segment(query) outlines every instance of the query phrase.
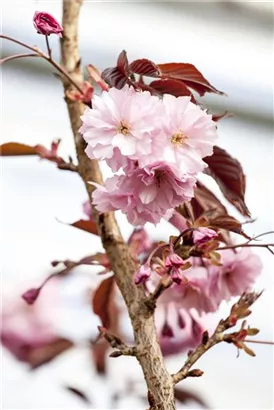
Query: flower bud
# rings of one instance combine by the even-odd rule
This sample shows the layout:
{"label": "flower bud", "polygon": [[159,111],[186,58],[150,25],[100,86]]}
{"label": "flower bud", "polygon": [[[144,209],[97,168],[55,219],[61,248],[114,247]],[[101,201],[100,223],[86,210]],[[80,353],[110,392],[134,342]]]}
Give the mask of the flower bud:
{"label": "flower bud", "polygon": [[195,229],[193,232],[193,241],[195,245],[199,245],[203,244],[216,237],[217,237],[217,233],[213,230],[206,227],[202,227]]}
{"label": "flower bud", "polygon": [[50,14],[46,12],[42,12],[36,11],[33,18],[33,22],[34,26],[39,34],[48,35],[52,34],[56,34],[60,36],[61,38],[62,34],[63,28],[54,17]]}
{"label": "flower bud", "polygon": [[34,304],[34,303],[38,297],[40,292],[41,288],[32,288],[22,294],[22,298],[26,301],[26,303],[30,305]]}
{"label": "flower bud", "polygon": [[142,283],[144,283],[148,280],[151,275],[152,271],[149,265],[147,264],[143,264],[145,265],[141,265],[140,268],[136,271],[135,276],[135,284],[138,285]]}
{"label": "flower bud", "polygon": [[184,261],[180,256],[173,252],[170,252],[165,261],[165,267],[168,268],[174,268],[172,267],[181,268],[184,264],[185,263]]}

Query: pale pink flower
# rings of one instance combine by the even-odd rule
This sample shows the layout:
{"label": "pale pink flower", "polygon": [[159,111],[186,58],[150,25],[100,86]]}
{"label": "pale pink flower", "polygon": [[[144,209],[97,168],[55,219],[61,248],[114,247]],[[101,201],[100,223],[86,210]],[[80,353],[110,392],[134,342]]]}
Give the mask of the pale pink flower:
{"label": "pale pink flower", "polygon": [[196,182],[194,177],[188,175],[178,178],[172,166],[163,162],[158,162],[142,169],[136,168],[131,174],[115,176],[106,180],[105,188],[96,184],[97,189],[93,192],[93,201],[97,209],[101,212],[116,210],[120,210],[127,215],[129,222],[134,225],[142,225],[148,222],[156,224],[169,211],[183,202],[190,200],[193,196],[193,188]]}
{"label": "pale pink flower", "polygon": [[196,228],[193,232],[193,241],[195,245],[200,245],[205,243],[214,238],[218,236],[216,232],[213,230],[206,227],[199,227],[201,228]]}
{"label": "pale pink flower", "polygon": [[207,156],[212,155],[213,151],[213,147],[217,139],[216,123],[212,120],[212,116],[208,114],[198,106],[194,104],[190,101],[190,97],[175,97],[171,95],[164,95],[163,100],[163,104],[165,108],[165,112],[163,116],[163,134],[159,137],[162,146],[161,151],[162,160],[167,160],[172,163],[176,164],[182,173],[196,173],[201,171],[207,166],[201,159]]}
{"label": "pale pink flower", "polygon": [[[138,166],[138,162],[134,160],[132,160],[125,156],[123,156],[118,148],[114,148],[113,151],[113,156],[110,158],[106,158],[106,162],[113,172],[117,172],[122,167],[125,173],[131,172]],[[89,146],[86,151],[87,153],[90,152],[91,148]]]}
{"label": "pale pink flower", "polygon": [[262,263],[258,255],[254,254],[249,248],[242,248],[241,250],[235,253],[233,250],[229,249],[219,252],[221,253],[221,261],[222,265],[219,269],[218,282],[218,287],[216,290],[219,294],[220,299],[229,300],[232,296],[236,296],[240,295],[244,292],[251,290],[256,280],[261,273],[262,269]]}
{"label": "pale pink flower", "polygon": [[128,245],[133,253],[134,253],[139,256],[143,254],[143,255],[147,255],[148,252],[152,250],[152,249],[155,245],[154,243],[144,228],[135,228],[128,240]]}
{"label": "pale pink flower", "polygon": [[[204,330],[205,330],[201,323],[202,321],[195,312],[191,313],[183,309],[178,310],[177,306],[169,305],[167,314],[163,312],[164,308],[159,303],[159,308],[156,312],[156,324],[159,331],[159,340],[162,351],[165,356],[171,355],[190,350],[196,348],[201,341]],[[166,314],[166,316],[163,324],[161,326],[161,320],[160,315]]]}
{"label": "pale pink flower", "polygon": [[126,86],[120,90],[112,87],[108,92],[104,90],[100,97],[95,95],[92,100],[92,109],[87,108],[82,118],[83,124],[80,131],[88,144],[87,154],[90,158],[102,160],[112,158],[114,154],[119,156],[120,154],[134,160],[138,160],[139,158],[152,152],[152,142],[156,134],[159,133],[161,125],[160,120],[163,108],[159,98],[153,96],[148,92],[136,92],[133,87]]}
{"label": "pale pink flower", "polygon": [[189,228],[189,227],[186,220],[179,212],[175,211],[174,211],[170,218],[167,219],[169,222],[181,232]]}
{"label": "pale pink flower", "polygon": [[33,17],[33,22],[34,26],[39,34],[48,35],[52,34],[56,34],[62,37],[63,28],[54,17],[50,14],[46,12],[42,12],[36,11]]}
{"label": "pale pink flower", "polygon": [[197,258],[191,258],[192,267],[183,273],[188,282],[181,285],[172,287],[166,290],[162,297],[162,302],[167,303],[174,302],[177,306],[187,310],[194,308],[200,313],[215,312],[223,300],[229,301],[233,296],[239,296],[244,292],[251,290],[262,269],[262,265],[259,257],[248,248],[243,248],[236,253],[229,249],[220,252],[222,266],[214,266],[204,261],[205,266],[201,266]]}
{"label": "pale pink flower", "polygon": [[1,316],[1,342],[17,359],[28,362],[30,354],[34,349],[45,346],[51,343],[59,337],[52,317],[52,310],[48,307],[55,304],[58,299],[58,295],[55,288],[55,284],[51,283],[45,290],[43,297],[39,298],[33,306],[28,306],[34,302],[31,298],[35,292],[25,295],[29,303],[19,297],[14,298],[9,298],[3,305]]}

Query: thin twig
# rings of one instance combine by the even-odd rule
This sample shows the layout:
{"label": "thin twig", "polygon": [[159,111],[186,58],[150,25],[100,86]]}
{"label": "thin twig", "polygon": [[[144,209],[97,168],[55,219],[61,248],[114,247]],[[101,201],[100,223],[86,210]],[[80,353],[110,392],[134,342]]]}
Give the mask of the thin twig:
{"label": "thin twig", "polygon": [[[82,89],[81,88],[74,80],[66,70],[60,65],[51,58],[51,53],[49,53],[49,55],[44,54],[42,51],[35,47],[30,46],[18,40],[8,36],[2,35],[0,35],[0,39],[1,38],[8,40],[24,47],[34,52],[39,57],[47,61],[61,73],[81,94],[84,94]],[[16,56],[10,56],[8,61],[14,57]],[[27,56],[31,56],[29,55],[24,55]],[[47,38],[46,36],[46,40],[47,42]],[[23,54],[22,57],[24,56]]]}
{"label": "thin twig", "polygon": [[37,54],[31,53],[27,54],[29,53],[24,53],[22,54],[18,54],[11,56],[6,57],[0,60],[0,64],[3,64],[9,61],[26,57],[39,57],[39,55]]}
{"label": "thin twig", "polygon": [[270,247],[274,247],[274,243],[262,244],[258,244],[242,243],[244,244],[239,244],[228,246],[221,247],[216,249],[218,251],[229,249],[233,249],[241,247],[263,247],[268,249]]}
{"label": "thin twig", "polygon": [[173,283],[173,282],[170,276],[168,275],[164,277],[163,277],[157,285],[153,292],[149,294],[149,295],[146,301],[145,302],[150,309],[155,310],[157,300],[165,290],[169,288]]}
{"label": "thin twig", "polygon": [[262,344],[265,345],[274,345],[274,342],[270,341],[261,341],[257,340],[245,339],[245,342],[248,343]]}
{"label": "thin twig", "polygon": [[78,174],[78,166],[70,162],[62,162],[58,164],[57,163],[57,168],[63,170],[68,170],[72,172],[77,172]]}
{"label": "thin twig", "polygon": [[136,356],[137,352],[137,350],[135,346],[129,346],[124,343],[120,338],[115,335],[111,333],[105,328],[103,326],[99,326],[98,329],[100,333],[101,337],[103,337],[110,345],[112,347],[116,349],[113,353],[110,354],[110,357],[115,357],[115,358],[123,355],[128,356]]}
{"label": "thin twig", "polygon": [[242,329],[241,328],[239,332],[235,332],[231,334],[224,334],[225,331],[235,326],[238,320],[243,318],[249,315],[250,313],[249,307],[256,301],[261,294],[251,293],[247,293],[242,295],[237,303],[233,305],[231,309],[230,314],[225,320],[221,320],[218,325],[212,336],[208,338],[208,333],[205,331],[203,339],[200,344],[194,351],[190,352],[189,356],[184,365],[177,373],[172,376],[174,384],[176,384],[191,375],[191,373],[189,374],[191,368],[209,349],[218,344],[224,341],[237,344],[237,337],[240,333]]}

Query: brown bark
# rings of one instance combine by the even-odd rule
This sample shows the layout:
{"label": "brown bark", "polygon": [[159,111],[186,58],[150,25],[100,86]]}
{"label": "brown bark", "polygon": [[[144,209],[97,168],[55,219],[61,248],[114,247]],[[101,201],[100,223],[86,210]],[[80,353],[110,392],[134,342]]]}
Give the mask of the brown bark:
{"label": "brown bark", "polygon": [[[126,303],[133,328],[136,346],[136,356],[142,368],[149,392],[151,410],[170,410],[175,409],[174,392],[174,386],[172,378],[165,366],[158,340],[154,321],[153,310],[145,303],[146,297],[143,287],[137,287],[133,282],[133,276],[136,269],[136,265],[122,237],[113,213],[99,214],[93,209],[102,242],[111,264],[117,283]],[[83,78],[80,66],[80,59],[78,49],[78,38],[77,31],[79,12],[83,0],[63,0],[63,24],[64,30],[61,45],[62,64],[74,80],[81,85]],[[78,170],[85,184],[91,202],[91,196],[93,188],[88,182],[90,181],[102,183],[102,176],[97,161],[89,160],[85,153],[85,144],[78,131],[81,125],[80,117],[84,110],[83,104],[66,99],[71,126],[73,132],[79,165]],[[63,81],[65,92],[71,88],[70,84],[64,77]]]}

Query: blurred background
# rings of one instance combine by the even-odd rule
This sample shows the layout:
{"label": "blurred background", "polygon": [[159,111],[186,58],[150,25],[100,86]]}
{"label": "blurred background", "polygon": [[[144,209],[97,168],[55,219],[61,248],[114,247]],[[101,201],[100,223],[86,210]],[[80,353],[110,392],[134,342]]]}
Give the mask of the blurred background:
{"label": "blurred background", "polygon": [[[157,63],[172,62],[186,62],[194,64],[215,87],[227,93],[228,97],[208,96],[203,99],[204,104],[218,114],[228,109],[234,116],[219,123],[220,145],[240,160],[247,175],[247,203],[256,222],[246,226],[247,233],[251,235],[274,229],[273,216],[274,195],[273,174],[273,2],[140,2],[102,2],[85,1],[82,9],[79,27],[80,51],[83,65],[90,63],[101,69],[114,65],[119,52],[123,49],[127,51],[129,60],[146,57]],[[51,261],[69,258],[75,260],[101,249],[99,239],[89,234],[65,225],[83,217],[82,205],[86,198],[84,187],[78,176],[69,172],[57,170],[54,164],[31,157],[11,157],[2,159],[1,203],[2,207],[1,261],[2,265],[2,308],[16,304],[22,292],[41,283],[42,279],[52,272]],[[135,409],[145,407],[138,397],[144,393],[140,367],[130,358],[109,359],[108,364],[108,379],[96,374],[86,340],[95,337],[98,320],[91,312],[88,293],[95,270],[91,267],[65,279],[59,284],[55,295],[47,308],[47,316],[55,316],[55,325],[60,335],[78,342],[78,346],[65,352],[54,361],[31,372],[26,364],[19,362],[3,347],[2,354],[2,404],[4,409],[80,408],[91,407],[63,387],[72,386],[84,392],[89,398],[94,408],[103,409],[114,408]],[[60,81],[52,73],[52,68],[37,59],[8,62],[2,69],[2,142],[15,141],[31,145],[40,144],[49,147],[53,139],[62,139],[60,155],[75,157],[69,122]],[[257,355],[256,359],[243,354],[236,358],[236,348],[226,345],[217,347],[203,357],[199,365],[206,372],[202,378],[184,381],[184,387],[203,396],[211,408],[232,409],[273,409],[273,346],[252,345]],[[2,2],[2,33],[45,49],[43,36],[38,35],[32,25],[33,11],[48,11],[61,21],[62,1],[21,1],[7,0]],[[261,329],[258,339],[273,340],[274,306],[273,257],[263,249],[259,252],[264,264],[263,274],[256,284],[256,289],[266,291],[253,308],[250,324]],[[164,222],[156,228],[148,224],[148,231],[155,240],[163,239],[174,231]],[[25,50],[12,43],[2,41],[2,58]],[[183,354],[166,360],[170,371],[176,371],[185,358]],[[117,213],[124,234],[127,238],[132,230],[125,218]],[[58,37],[50,36],[54,57],[59,58]],[[214,321],[227,314],[229,308],[224,304]],[[15,314],[13,325],[17,326]],[[116,396],[115,404],[111,397]]]}

